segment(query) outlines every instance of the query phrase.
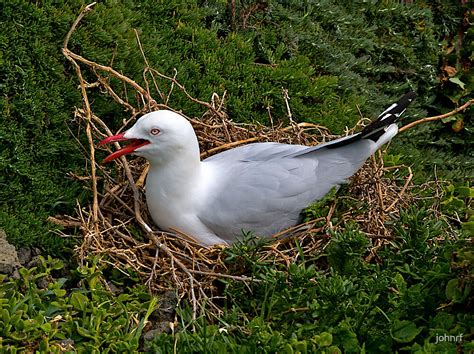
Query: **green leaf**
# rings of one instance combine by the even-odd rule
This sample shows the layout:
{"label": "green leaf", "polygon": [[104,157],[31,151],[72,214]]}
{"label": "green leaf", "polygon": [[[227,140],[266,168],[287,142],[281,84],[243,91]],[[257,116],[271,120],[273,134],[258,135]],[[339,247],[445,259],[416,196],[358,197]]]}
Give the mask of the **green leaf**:
{"label": "green leaf", "polygon": [[45,314],[47,316],[51,316],[56,313],[59,312],[63,311],[63,306],[62,306],[56,302],[51,302],[46,309]]}
{"label": "green leaf", "polygon": [[404,293],[406,291],[407,285],[405,280],[403,276],[399,273],[397,273],[394,278],[394,282],[396,286],[397,290],[401,291],[400,292],[400,293]]}
{"label": "green leaf", "polygon": [[465,86],[465,83],[464,83],[457,77],[452,77],[454,78],[449,78],[449,81],[455,84],[456,84],[462,88],[460,89],[464,90]]}
{"label": "green leaf", "polygon": [[22,319],[20,319],[16,324],[16,329],[19,331],[23,331],[26,327],[25,321]]}
{"label": "green leaf", "polygon": [[467,282],[460,283],[459,279],[455,278],[456,279],[451,279],[448,283],[445,291],[447,299],[452,301],[456,303],[461,303],[469,296],[471,288],[471,285]]}
{"label": "green leaf", "polygon": [[51,323],[48,322],[43,324],[40,327],[44,332],[49,333],[51,331],[51,327],[52,329]]}
{"label": "green leaf", "polygon": [[88,297],[83,294],[79,292],[73,292],[70,298],[70,302],[73,307],[78,310],[83,311],[87,308],[87,304],[89,300]]}
{"label": "green leaf", "polygon": [[419,328],[411,321],[405,320],[399,321],[401,320],[395,320],[393,324],[390,332],[393,339],[398,342],[405,343],[411,342],[422,330],[421,326]]}
{"label": "green leaf", "polygon": [[474,198],[474,188],[473,188],[466,186],[457,186],[455,190],[458,195],[459,196],[465,198]]}
{"label": "green leaf", "polygon": [[446,117],[447,118],[443,118],[440,120],[444,123],[448,123],[449,122],[456,121],[457,119],[455,114],[454,116]]}
{"label": "green leaf", "polygon": [[445,290],[446,296],[448,300],[455,300],[456,298],[460,297],[461,293],[460,289],[459,288],[459,282],[457,278],[453,279],[451,279],[448,283]]}
{"label": "green leaf", "polygon": [[332,334],[328,332],[324,332],[319,335],[319,340],[318,342],[320,346],[325,347],[329,346],[332,344],[333,338]]}
{"label": "green leaf", "polygon": [[401,161],[402,155],[400,154],[395,155],[389,154],[384,154],[383,157],[384,165],[388,167],[393,166],[400,164],[400,159]]}
{"label": "green leaf", "polygon": [[467,222],[463,222],[461,225],[462,229],[466,231],[469,236],[473,236],[474,234],[474,221],[469,221]]}
{"label": "green leaf", "polygon": [[62,289],[55,289],[53,290],[55,295],[58,297],[64,297],[66,294],[66,290]]}
{"label": "green leaf", "polygon": [[7,309],[3,309],[2,312],[2,321],[5,323],[9,323],[10,321],[10,314],[8,310]]}
{"label": "green leaf", "polygon": [[76,327],[78,334],[82,336],[83,337],[94,339],[96,338],[91,334],[91,332],[90,331],[83,327],[79,326],[79,325],[76,321]]}
{"label": "green leaf", "polygon": [[432,325],[429,327],[434,328],[438,328],[443,329],[447,331],[453,324],[455,320],[456,319],[454,315],[447,312],[442,311],[437,314],[433,319]]}
{"label": "green leaf", "polygon": [[347,322],[343,321],[338,326],[336,329],[336,339],[343,345],[345,352],[360,352],[360,347],[358,341],[357,336],[350,326]]}

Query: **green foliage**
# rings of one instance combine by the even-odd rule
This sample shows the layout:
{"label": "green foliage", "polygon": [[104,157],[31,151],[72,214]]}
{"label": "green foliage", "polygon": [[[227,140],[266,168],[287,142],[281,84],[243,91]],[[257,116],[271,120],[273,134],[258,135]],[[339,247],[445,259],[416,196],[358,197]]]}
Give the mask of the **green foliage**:
{"label": "green foliage", "polygon": [[0,103],[0,143],[1,147],[0,156],[0,224],[18,244],[46,244],[52,247],[57,246],[59,239],[47,241],[45,223],[46,216],[59,212],[72,209],[80,192],[78,186],[65,179],[68,171],[77,171],[81,164],[74,166],[70,162],[77,162],[81,157],[76,144],[71,137],[66,124],[71,118],[71,109],[80,98],[76,90],[74,81],[66,76],[59,54],[60,33],[66,33],[67,26],[59,27],[56,19],[33,4],[22,1],[8,1],[0,4],[2,34],[0,64],[1,68]]}
{"label": "green foliage", "polygon": [[[443,119],[439,122],[423,126],[418,126],[395,139],[393,146],[396,151],[403,154],[405,162],[413,163],[417,181],[431,179],[435,176],[460,183],[474,179],[474,149],[473,122],[472,118],[473,105],[464,111]],[[471,69],[472,63],[472,45],[474,37],[474,29],[469,25],[472,21],[474,15],[470,8],[472,4],[457,5],[452,2],[440,2],[431,4],[440,44],[439,59],[441,67],[438,73],[440,84],[432,88],[429,99],[434,101],[426,106],[429,116],[433,116],[447,113],[473,99],[474,85],[474,75]]]}
{"label": "green foliage", "polygon": [[307,221],[316,219],[327,216],[330,206],[330,202],[334,200],[338,189],[334,186],[322,199],[316,201],[304,210],[302,211],[303,221]]}
{"label": "green foliage", "polygon": [[[443,98],[434,94],[438,84],[436,77],[439,57],[439,41],[456,31],[465,7],[437,2],[408,4],[371,1],[343,4],[328,0],[317,2],[240,1],[235,3],[224,1],[201,4],[195,1],[119,1],[102,1],[85,17],[70,43],[72,50],[103,64],[113,63],[114,68],[143,84],[144,61],[137,45],[133,29],[137,29],[146,55],[152,66],[169,75],[177,69],[177,79],[196,97],[207,101],[214,92],[227,92],[226,108],[232,120],[269,122],[268,109],[275,121],[285,121],[287,116],[281,88],[288,89],[293,116],[296,120],[320,123],[339,133],[359,119],[358,106],[367,116],[373,116],[392,99],[413,88],[421,94],[415,105],[428,106]],[[3,148],[0,153],[0,201],[0,223],[15,244],[36,244],[58,252],[63,241],[47,231],[53,226],[46,223],[47,216],[58,213],[70,213],[78,200],[85,202],[89,192],[65,176],[70,171],[80,174],[85,165],[82,154],[68,127],[75,131],[71,111],[81,104],[74,72],[60,52],[63,39],[84,1],[30,2],[16,0],[0,3],[2,32],[1,36],[0,141]],[[470,123],[465,119],[466,128],[454,139],[441,128],[418,129],[406,135],[410,142],[400,140],[399,150],[404,157],[429,174],[434,163],[447,170],[446,177],[466,178],[472,162],[469,152]],[[90,97],[96,114],[117,122],[127,115],[102,93],[90,89]],[[175,89],[169,104],[191,116],[200,116],[204,110]],[[455,101],[462,104],[470,93],[468,75],[459,69],[459,81],[452,80],[447,83],[464,94]],[[136,98],[117,84],[115,90],[133,102]],[[160,89],[167,93],[171,83],[159,81]],[[410,113],[415,118],[425,114],[414,106]],[[464,48],[458,55],[466,59],[470,52]],[[449,63],[453,62],[453,54],[446,54]],[[466,42],[472,35],[472,28],[465,37]],[[432,141],[432,147],[426,147],[426,141]]]}
{"label": "green foliage", "polygon": [[72,288],[71,283],[73,276],[69,273],[69,279],[63,277],[55,279],[51,276],[62,270],[64,265],[61,261],[50,258],[46,259],[39,257],[40,264],[30,269],[20,269],[20,279],[0,283],[0,346],[8,352],[25,351],[34,351],[60,353],[62,341],[69,341],[77,352],[128,352],[137,350],[142,332],[148,317],[156,309],[157,300],[148,294],[146,289],[138,287],[130,289],[116,297],[104,288],[99,280],[100,271],[94,263],[77,268],[76,275],[80,284],[80,288]]}
{"label": "green foliage", "polygon": [[363,270],[361,257],[365,254],[369,241],[366,235],[358,231],[352,231],[349,226],[347,231],[335,233],[332,236],[331,242],[327,249],[329,265],[338,272],[346,274],[352,274],[356,275],[361,270]]}
{"label": "green foliage", "polygon": [[455,186],[450,184],[445,187],[444,200],[441,202],[443,213],[452,217],[456,217],[461,223],[462,228],[470,235],[474,235],[474,212],[472,204],[474,196],[474,188],[469,186],[469,184]]}
{"label": "green foliage", "polygon": [[[232,120],[269,122],[269,110],[275,123],[288,119],[281,88],[288,89],[293,119],[323,124],[338,134],[359,119],[358,107],[367,116],[375,116],[387,103],[409,90],[416,90],[420,96],[410,109],[410,119],[445,113],[472,98],[472,27],[459,32],[460,20],[467,13],[469,3],[438,1],[408,3],[371,1],[343,3],[329,0],[314,2],[288,1],[235,1],[206,2],[188,1],[107,1],[99,2],[71,38],[70,48],[84,56],[112,66],[143,85],[144,62],[136,42],[134,28],[138,31],[147,58],[153,67],[170,76],[177,70],[177,78],[194,97],[207,101],[213,93],[227,92],[225,108]],[[466,309],[471,306],[473,250],[463,239],[473,229],[472,189],[465,181],[473,178],[474,165],[471,108],[449,120],[415,127],[394,140],[386,164],[412,163],[416,181],[425,181],[435,174],[448,182],[442,204],[444,214],[461,222],[465,232],[453,231],[422,208],[422,202],[404,212],[396,223],[397,237],[377,253],[383,263],[373,264],[363,261],[371,242],[354,227],[334,234],[325,254],[312,259],[302,259],[288,268],[261,262],[257,252],[263,245],[248,235],[245,241],[225,251],[229,271],[253,276],[260,281],[249,285],[223,279],[225,313],[213,322],[200,318],[192,324],[187,306],[180,311],[181,324],[173,335],[161,335],[145,345],[156,352],[172,352],[176,343],[181,352],[390,352],[394,351],[445,352],[474,349],[471,342],[435,344],[436,335],[472,333],[473,317]],[[60,52],[63,40],[84,1],[12,1],[0,2],[0,146],[0,225],[16,245],[37,245],[67,257],[64,241],[50,233],[46,217],[56,213],[70,213],[78,200],[86,202],[89,192],[65,176],[70,171],[80,175],[85,164],[82,152],[69,128],[77,134],[71,111],[81,103],[74,72]],[[49,258],[33,269],[20,271],[20,279],[0,282],[0,346],[8,351],[60,352],[60,341],[72,338],[77,352],[137,351],[143,325],[157,303],[140,287],[129,288],[117,297],[104,290],[95,262],[64,275],[61,262]],[[111,127],[127,115],[101,92],[89,91],[95,114],[107,119]],[[175,90],[168,104],[190,116],[201,116],[203,109]],[[331,196],[306,211],[311,218],[325,215]],[[112,80],[117,92],[133,102],[136,98]],[[161,91],[168,92],[171,83],[159,81]],[[457,70],[454,75],[445,74],[447,65]],[[452,44],[463,42],[459,50]]]}
{"label": "green foliage", "polygon": [[[438,235],[446,233],[446,225],[440,225],[425,212],[413,208],[404,213],[399,224],[399,235],[383,252],[384,264],[370,264],[363,261],[368,245],[362,234],[354,231],[334,235],[325,255],[330,266],[327,270],[317,268],[314,260],[302,259],[288,268],[261,263],[246,272],[259,281],[248,284],[223,279],[225,312],[213,323],[201,316],[193,323],[189,304],[180,310],[180,324],[173,334],[160,334],[150,341],[142,342],[141,337],[145,323],[157,306],[157,302],[144,288],[137,286],[128,288],[120,295],[112,295],[102,285],[102,272],[93,260],[74,270],[65,272],[63,261],[40,258],[36,267],[20,270],[20,279],[0,280],[0,345],[8,352],[22,351],[59,352],[66,342],[73,346],[68,349],[80,352],[109,352],[146,350],[164,354],[178,348],[180,352],[270,352],[299,353],[322,352],[331,353],[354,352],[391,352],[398,350],[449,352],[470,348],[468,334],[474,323],[474,316],[464,310],[473,301],[472,292],[473,249],[463,241],[440,240]],[[227,264],[237,270],[240,266],[242,254],[248,254],[262,246],[248,239],[247,245],[243,243],[228,250]],[[443,342],[436,344],[436,335],[465,335],[463,342]],[[347,260],[341,268],[338,258]],[[428,230],[420,236],[421,227]]]}
{"label": "green foliage", "polygon": [[[366,237],[355,230],[335,234],[326,250],[325,257],[329,264],[328,270],[317,269],[315,261],[302,259],[287,269],[281,266],[261,263],[245,274],[255,277],[258,281],[250,284],[225,280],[225,313],[213,324],[201,317],[193,324],[197,332],[190,331],[189,308],[182,310],[182,328],[173,335],[162,335],[146,345],[157,352],[169,352],[175,344],[183,352],[273,352],[296,353],[325,352],[329,353],[352,352],[387,352],[428,349],[438,352],[453,352],[471,347],[468,336],[474,324],[474,316],[465,311],[472,302],[472,281],[473,249],[462,239],[455,241],[447,236],[448,226],[433,219],[426,211],[412,208],[405,211],[397,225],[398,235],[378,254],[383,260],[383,264],[372,264],[364,261],[369,245]],[[436,335],[464,335],[463,342],[444,342],[436,344]],[[226,259],[231,264],[240,262],[241,246],[235,246],[226,252],[236,252],[236,257]]]}

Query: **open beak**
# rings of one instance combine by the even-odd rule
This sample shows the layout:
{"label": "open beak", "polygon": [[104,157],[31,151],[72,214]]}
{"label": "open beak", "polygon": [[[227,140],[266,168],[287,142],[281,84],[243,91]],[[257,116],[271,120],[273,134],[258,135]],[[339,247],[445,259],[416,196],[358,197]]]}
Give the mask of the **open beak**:
{"label": "open beak", "polygon": [[103,162],[106,163],[126,154],[133,153],[137,149],[150,143],[148,140],[142,139],[132,139],[134,138],[129,139],[124,137],[125,133],[121,133],[116,135],[107,137],[97,144],[100,146],[110,143],[115,142],[126,141],[130,142],[126,146],[114,152],[106,157]]}

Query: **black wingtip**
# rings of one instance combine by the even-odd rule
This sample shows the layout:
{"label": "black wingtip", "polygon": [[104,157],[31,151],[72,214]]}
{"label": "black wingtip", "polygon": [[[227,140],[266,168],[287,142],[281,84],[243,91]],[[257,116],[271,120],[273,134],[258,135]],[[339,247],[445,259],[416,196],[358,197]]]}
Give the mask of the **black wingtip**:
{"label": "black wingtip", "polygon": [[409,92],[402,97],[405,98],[412,100],[411,101],[418,97],[417,93],[413,91]]}
{"label": "black wingtip", "polygon": [[406,94],[401,98],[399,100],[397,103],[398,106],[404,109],[406,109],[410,104],[413,100],[417,98],[417,94],[413,91]]}
{"label": "black wingtip", "polygon": [[361,136],[363,138],[368,138],[372,140],[377,141],[384,132],[386,127],[396,122],[405,111],[412,101],[417,97],[416,93],[412,91],[406,94],[380,114],[377,119],[363,129]]}
{"label": "black wingtip", "polygon": [[378,118],[367,126],[359,133],[350,138],[327,146],[329,148],[334,148],[347,145],[357,140],[364,139],[370,139],[376,142],[385,132],[385,128],[390,125],[396,122],[404,112],[413,100],[418,96],[414,91],[407,93],[397,101],[384,110],[378,117]]}
{"label": "black wingtip", "polygon": [[398,101],[394,103],[386,109],[379,115],[377,120],[383,121],[387,121],[392,123],[397,120],[410,104],[418,95],[414,92],[409,92],[399,99]]}

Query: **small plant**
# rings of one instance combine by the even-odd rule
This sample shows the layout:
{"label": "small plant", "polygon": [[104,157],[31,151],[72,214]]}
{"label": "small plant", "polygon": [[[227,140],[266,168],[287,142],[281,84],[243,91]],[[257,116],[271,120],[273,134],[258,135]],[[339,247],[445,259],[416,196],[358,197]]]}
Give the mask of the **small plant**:
{"label": "small plant", "polygon": [[461,223],[461,226],[469,235],[474,236],[474,211],[472,206],[472,202],[474,197],[474,188],[469,186],[469,184],[457,185],[449,184],[444,189],[444,197],[441,203],[442,207],[442,210],[445,214],[455,218]]}
{"label": "small plant", "polygon": [[[12,351],[18,350],[46,352],[76,351],[81,352],[107,351],[118,352],[137,351],[141,335],[151,314],[157,307],[157,299],[149,295],[146,289],[138,286],[128,289],[116,297],[103,286],[99,270],[94,263],[76,269],[76,275],[68,274],[69,278],[55,278],[56,272],[63,271],[64,263],[50,257],[46,259],[40,256],[40,265],[29,269],[20,268],[20,279],[4,281],[0,285],[0,343],[2,347]],[[81,286],[74,288],[71,283],[76,278]]]}

